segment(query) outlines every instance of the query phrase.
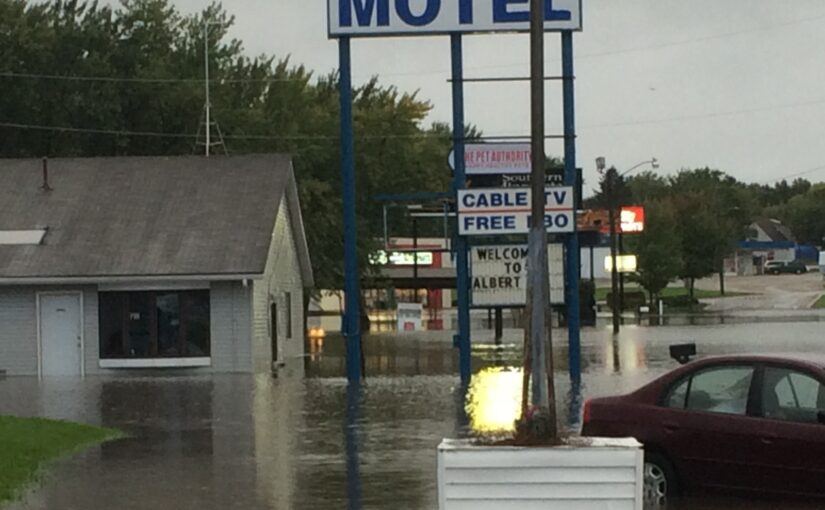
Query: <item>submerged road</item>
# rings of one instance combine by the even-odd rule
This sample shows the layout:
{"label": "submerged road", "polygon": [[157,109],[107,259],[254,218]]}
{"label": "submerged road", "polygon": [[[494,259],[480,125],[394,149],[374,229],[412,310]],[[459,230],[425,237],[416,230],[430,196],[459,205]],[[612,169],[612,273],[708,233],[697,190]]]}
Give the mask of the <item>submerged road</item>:
{"label": "submerged road", "polygon": [[[457,384],[457,354],[452,348],[449,333],[421,336],[374,335],[365,337],[367,383],[360,392],[347,392],[342,340],[334,337],[312,341],[306,363],[292,366],[278,377],[235,375],[208,377],[170,377],[162,372],[138,377],[47,380],[41,383],[31,377],[0,380],[0,413],[69,419],[121,428],[131,437],[91,449],[58,463],[49,470],[43,484],[9,509],[119,509],[274,509],[436,509],[436,446],[442,438],[465,435],[471,422],[477,426],[496,419],[508,421],[515,395],[496,393],[493,412],[468,417]],[[668,344],[696,340],[702,353],[800,351],[825,351],[821,322],[710,325],[705,326],[626,327],[615,342],[606,328],[590,329],[583,336],[584,387],[570,399],[564,331],[554,331],[559,404],[568,427],[576,428],[582,398],[626,392],[677,366],[667,355]],[[477,380],[494,380],[506,386],[510,379],[488,374],[499,374],[518,364],[521,332],[508,329],[503,351],[483,343],[474,348],[473,365]],[[770,502],[704,498],[674,502],[669,510],[728,509],[802,509],[823,507],[803,502]]]}

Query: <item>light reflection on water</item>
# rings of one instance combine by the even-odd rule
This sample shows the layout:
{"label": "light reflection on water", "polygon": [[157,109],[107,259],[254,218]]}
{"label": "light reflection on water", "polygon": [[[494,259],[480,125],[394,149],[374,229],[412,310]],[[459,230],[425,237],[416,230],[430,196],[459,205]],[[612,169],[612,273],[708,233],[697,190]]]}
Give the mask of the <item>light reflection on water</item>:
{"label": "light reflection on water", "polygon": [[521,414],[522,380],[522,369],[493,367],[484,369],[476,373],[469,387],[466,398],[466,407],[472,432],[479,435],[496,434],[506,434],[515,432],[515,423]]}

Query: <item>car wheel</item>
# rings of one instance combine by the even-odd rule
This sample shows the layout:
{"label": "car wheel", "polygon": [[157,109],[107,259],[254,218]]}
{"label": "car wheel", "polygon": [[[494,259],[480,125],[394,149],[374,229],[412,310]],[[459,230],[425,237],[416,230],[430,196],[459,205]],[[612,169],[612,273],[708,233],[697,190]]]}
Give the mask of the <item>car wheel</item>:
{"label": "car wheel", "polygon": [[798,269],[794,272],[798,275],[800,275],[804,272],[802,270]]}
{"label": "car wheel", "polygon": [[644,497],[646,505],[659,506],[664,505],[668,499],[678,494],[678,481],[674,469],[669,461],[663,456],[657,453],[645,452],[644,475]]}

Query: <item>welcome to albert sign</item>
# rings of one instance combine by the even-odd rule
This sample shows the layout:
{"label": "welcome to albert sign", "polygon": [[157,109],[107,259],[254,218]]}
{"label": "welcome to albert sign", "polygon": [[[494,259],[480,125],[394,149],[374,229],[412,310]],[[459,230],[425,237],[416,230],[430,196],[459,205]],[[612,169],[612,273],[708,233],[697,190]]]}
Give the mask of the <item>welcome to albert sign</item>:
{"label": "welcome to albert sign", "polygon": [[[454,33],[529,32],[529,0],[328,0],[329,37],[350,36],[426,35]],[[545,31],[578,30],[582,29],[582,0],[545,0]]]}
{"label": "welcome to albert sign", "polygon": [[[526,306],[528,245],[491,245],[489,246],[472,246],[471,251],[472,275],[472,303],[474,307],[515,307]],[[550,282],[550,296],[552,305],[565,303],[564,252],[562,244],[550,243],[548,247],[548,266]]]}

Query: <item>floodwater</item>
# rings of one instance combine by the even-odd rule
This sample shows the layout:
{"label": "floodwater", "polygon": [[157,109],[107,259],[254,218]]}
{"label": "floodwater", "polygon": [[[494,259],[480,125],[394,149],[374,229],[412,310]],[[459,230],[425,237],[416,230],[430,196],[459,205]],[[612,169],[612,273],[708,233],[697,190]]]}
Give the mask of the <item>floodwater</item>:
{"label": "floodwater", "polygon": [[[347,390],[343,341],[336,337],[311,340],[305,363],[290,366],[277,378],[245,375],[170,377],[161,373],[128,377],[38,381],[30,378],[0,379],[0,413],[69,419],[121,428],[131,437],[99,446],[54,465],[41,486],[11,509],[298,509],[437,509],[436,447],[442,438],[467,435],[471,428],[487,430],[508,424],[517,406],[519,379],[512,371],[520,357],[520,332],[508,330],[501,349],[489,344],[489,332],[479,331],[473,357],[476,385],[471,392],[469,414],[456,375],[457,357],[449,333],[387,334],[365,337],[366,382],[359,390]],[[564,331],[554,331],[557,392],[564,425],[576,429],[583,398],[626,392],[677,366],[668,356],[669,344],[696,341],[701,353],[762,352],[812,352],[825,350],[818,322],[776,323],[652,327],[628,326],[615,341],[606,328],[586,330],[583,340],[583,387],[571,393]],[[822,508],[822,504],[702,498],[672,502],[668,510],[729,509],[793,509]]]}

